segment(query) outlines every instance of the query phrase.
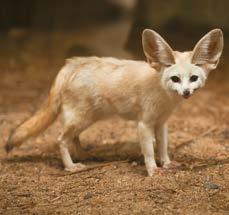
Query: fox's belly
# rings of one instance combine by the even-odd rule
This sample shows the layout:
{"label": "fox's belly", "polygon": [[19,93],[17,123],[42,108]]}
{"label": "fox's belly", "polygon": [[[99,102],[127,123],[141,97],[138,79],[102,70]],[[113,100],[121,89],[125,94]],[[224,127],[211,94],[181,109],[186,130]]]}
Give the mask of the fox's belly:
{"label": "fox's belly", "polygon": [[94,106],[95,114],[96,114],[101,117],[105,117],[105,118],[109,117],[113,115],[118,115],[123,118],[131,120],[135,120],[139,119],[139,116],[141,112],[141,107],[136,103],[136,99],[134,98],[113,98],[109,99],[102,97],[104,98],[98,99],[97,97],[97,101],[95,101]]}

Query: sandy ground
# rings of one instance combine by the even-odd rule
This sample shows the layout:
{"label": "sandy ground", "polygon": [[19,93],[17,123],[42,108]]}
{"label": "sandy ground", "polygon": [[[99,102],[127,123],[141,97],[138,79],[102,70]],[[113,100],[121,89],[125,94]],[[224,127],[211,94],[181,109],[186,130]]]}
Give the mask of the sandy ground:
{"label": "sandy ground", "polygon": [[[31,115],[39,106],[46,96],[51,83],[58,70],[64,62],[64,58],[78,51],[92,54],[128,57],[121,49],[128,31],[128,25],[111,24],[105,28],[87,29],[82,33],[38,33],[14,32],[0,39],[1,46],[0,71],[0,163],[0,214],[229,214],[229,125],[229,91],[226,56],[222,61],[218,70],[212,74],[206,87],[184,102],[176,111],[169,121],[170,154],[173,160],[181,163],[181,168],[162,171],[152,177],[147,177],[145,167],[139,154],[139,150],[135,123],[124,121],[115,117],[109,120],[98,122],[82,134],[81,138],[83,147],[94,155],[92,160],[87,159],[84,163],[89,165],[98,164],[106,164],[106,165],[76,174],[70,174],[64,172],[60,157],[56,138],[61,130],[61,125],[59,120],[44,133],[34,139],[27,141],[24,145],[17,149],[7,158],[3,148],[10,130]],[[113,161],[119,160],[121,161],[113,163],[105,163]],[[122,34],[122,40],[118,39]],[[105,157],[103,152],[107,152]]]}

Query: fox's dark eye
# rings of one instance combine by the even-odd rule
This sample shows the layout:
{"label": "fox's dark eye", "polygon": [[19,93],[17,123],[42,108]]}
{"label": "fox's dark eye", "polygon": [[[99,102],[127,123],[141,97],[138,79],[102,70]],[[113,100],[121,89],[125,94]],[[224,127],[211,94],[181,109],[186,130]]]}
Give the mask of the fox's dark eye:
{"label": "fox's dark eye", "polygon": [[172,81],[176,83],[180,82],[180,78],[176,76],[172,76],[171,79]]}
{"label": "fox's dark eye", "polygon": [[193,82],[197,81],[198,80],[198,76],[194,75],[193,74],[190,78],[190,81]]}

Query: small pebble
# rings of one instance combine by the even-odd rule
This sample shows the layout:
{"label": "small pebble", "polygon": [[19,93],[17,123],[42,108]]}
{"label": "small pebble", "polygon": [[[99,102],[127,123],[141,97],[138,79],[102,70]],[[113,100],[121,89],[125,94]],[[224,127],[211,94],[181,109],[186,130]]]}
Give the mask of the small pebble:
{"label": "small pebble", "polygon": [[208,182],[210,183],[206,183],[205,186],[206,188],[211,189],[219,189],[220,188],[219,185],[218,185],[214,183]]}
{"label": "small pebble", "polygon": [[91,192],[87,192],[84,197],[84,199],[87,199],[92,198],[92,193]]}

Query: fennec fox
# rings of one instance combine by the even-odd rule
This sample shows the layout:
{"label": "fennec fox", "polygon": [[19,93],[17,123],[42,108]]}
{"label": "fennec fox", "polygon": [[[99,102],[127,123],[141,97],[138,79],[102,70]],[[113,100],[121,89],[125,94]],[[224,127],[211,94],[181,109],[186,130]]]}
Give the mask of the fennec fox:
{"label": "fennec fox", "polygon": [[128,119],[135,120],[138,122],[138,127],[139,139],[148,175],[151,177],[157,168],[154,157],[153,136],[155,132],[159,158],[162,167],[168,168],[171,163],[167,152],[168,144],[168,133],[166,121],[174,109],[180,102],[184,98],[190,97],[194,91],[204,86],[205,82],[210,71],[216,68],[223,49],[223,32],[219,29],[215,29],[206,34],[196,45],[192,51],[186,52],[173,51],[172,49],[160,35],[153,30],[145,29],[142,35],[142,39],[143,49],[148,62],[127,60],[120,60],[113,58],[83,57],[77,57],[67,60],[65,65],[60,71],[50,91],[47,101],[37,113],[18,127],[10,136],[6,145],[6,150],[9,152],[13,147],[21,145],[23,141],[32,136],[36,135],[47,128],[56,118],[60,112],[63,117],[64,130],[59,138],[61,156],[66,170],[74,172],[86,167],[80,163],[73,163],[68,150],[68,143],[75,139],[79,140],[79,134],[93,123],[100,119],[116,114]]}

